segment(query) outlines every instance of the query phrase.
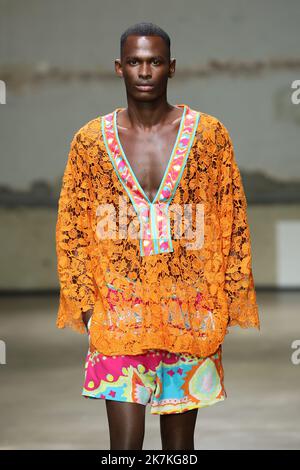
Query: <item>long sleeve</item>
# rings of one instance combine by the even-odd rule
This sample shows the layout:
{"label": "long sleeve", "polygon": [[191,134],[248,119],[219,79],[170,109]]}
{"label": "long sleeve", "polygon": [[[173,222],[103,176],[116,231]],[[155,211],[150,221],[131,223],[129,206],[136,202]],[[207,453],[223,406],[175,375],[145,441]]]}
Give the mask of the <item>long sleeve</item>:
{"label": "long sleeve", "polygon": [[81,333],[87,333],[82,317],[83,312],[93,309],[95,301],[95,286],[91,264],[90,250],[92,242],[92,234],[89,221],[89,205],[88,190],[89,186],[86,165],[83,158],[84,154],[84,147],[80,141],[80,134],[76,133],[72,140],[69,154],[63,177],[61,191],[58,204],[58,213],[56,227],[56,242],[57,270],[60,286],[60,295],[56,326],[60,328],[69,327]]}
{"label": "long sleeve", "polygon": [[237,325],[243,328],[248,328],[253,327],[260,330],[260,324],[252,268],[251,242],[247,214],[247,203],[245,195],[241,175],[235,157],[233,145],[229,134],[224,125],[221,141],[223,140],[221,155],[220,175],[219,182],[219,209],[222,234],[222,247],[224,260],[225,276],[225,291],[227,296],[229,317],[227,327]]}

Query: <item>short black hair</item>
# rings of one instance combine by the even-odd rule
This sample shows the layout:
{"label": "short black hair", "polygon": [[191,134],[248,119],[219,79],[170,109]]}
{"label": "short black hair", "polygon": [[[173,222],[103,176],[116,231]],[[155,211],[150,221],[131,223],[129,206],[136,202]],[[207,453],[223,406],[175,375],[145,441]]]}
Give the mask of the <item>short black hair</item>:
{"label": "short black hair", "polygon": [[169,53],[169,61],[170,59],[170,53],[171,41],[169,35],[161,28],[155,24],[150,22],[140,22],[131,26],[124,31],[121,36],[120,41],[120,56],[122,56],[123,47],[126,40],[129,35],[144,36],[160,36],[165,42],[167,46]]}

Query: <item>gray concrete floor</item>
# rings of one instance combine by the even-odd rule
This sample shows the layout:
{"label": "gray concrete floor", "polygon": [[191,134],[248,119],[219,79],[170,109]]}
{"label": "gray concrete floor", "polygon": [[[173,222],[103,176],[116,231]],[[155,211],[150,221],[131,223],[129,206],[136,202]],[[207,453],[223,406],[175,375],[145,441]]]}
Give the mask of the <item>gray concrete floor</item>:
{"label": "gray concrete floor", "polygon": [[[108,425],[104,400],[87,400],[81,394],[84,375],[84,364],[89,338],[67,329],[58,330],[55,325],[57,305],[57,297],[44,297],[2,298],[0,302],[1,310],[1,338],[6,344],[6,364],[0,365],[1,391],[0,404],[1,410],[0,449],[109,449]],[[224,381],[228,397],[224,401],[205,408],[199,409],[195,433],[195,449],[300,449],[300,365],[294,365],[291,359],[292,351],[291,344],[296,339],[300,340],[300,292],[282,293],[258,292],[258,300],[260,309],[261,331],[253,329],[243,330],[237,327],[231,328],[223,346]],[[161,449],[159,426],[159,416],[152,416],[147,405],[144,450]]]}

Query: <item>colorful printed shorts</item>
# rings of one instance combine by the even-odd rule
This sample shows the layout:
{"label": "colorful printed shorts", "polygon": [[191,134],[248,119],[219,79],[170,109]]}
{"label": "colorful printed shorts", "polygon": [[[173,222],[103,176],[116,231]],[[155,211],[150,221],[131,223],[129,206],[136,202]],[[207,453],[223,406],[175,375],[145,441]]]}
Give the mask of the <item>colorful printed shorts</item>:
{"label": "colorful printed shorts", "polygon": [[204,358],[186,353],[173,353],[165,350],[151,349],[144,353],[137,355],[128,355],[106,356],[97,351],[91,352],[89,348],[85,364],[85,378],[81,394],[86,398],[99,398],[124,402],[132,402],[144,405],[151,404],[151,414],[162,414],[181,413],[196,408],[205,407],[224,400],[227,396],[224,386],[224,373],[222,363],[222,345],[220,345],[216,353],[208,357]]}

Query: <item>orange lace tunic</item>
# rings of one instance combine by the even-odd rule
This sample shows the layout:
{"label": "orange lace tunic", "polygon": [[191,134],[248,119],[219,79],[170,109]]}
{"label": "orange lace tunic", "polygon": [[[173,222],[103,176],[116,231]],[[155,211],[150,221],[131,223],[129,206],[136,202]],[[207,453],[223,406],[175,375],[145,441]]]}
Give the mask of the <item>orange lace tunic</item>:
{"label": "orange lace tunic", "polygon": [[56,233],[57,268],[60,284],[60,299],[56,325],[59,328],[70,327],[80,333],[87,333],[82,317],[83,312],[92,309],[89,340],[95,349],[106,355],[139,354],[150,348],[164,349],[170,352],[186,352],[205,357],[214,353],[222,342],[229,326],[238,325],[243,328],[260,327],[252,269],[250,233],[247,218],[247,205],[240,173],[235,159],[232,141],[226,128],[216,117],[194,110],[185,104],[181,104],[183,111],[180,128],[160,186],[154,199],[150,201],[137,179],[124,152],[119,139],[116,121],[119,108],[108,114],[92,119],[76,132],[71,143],[59,200]]}

